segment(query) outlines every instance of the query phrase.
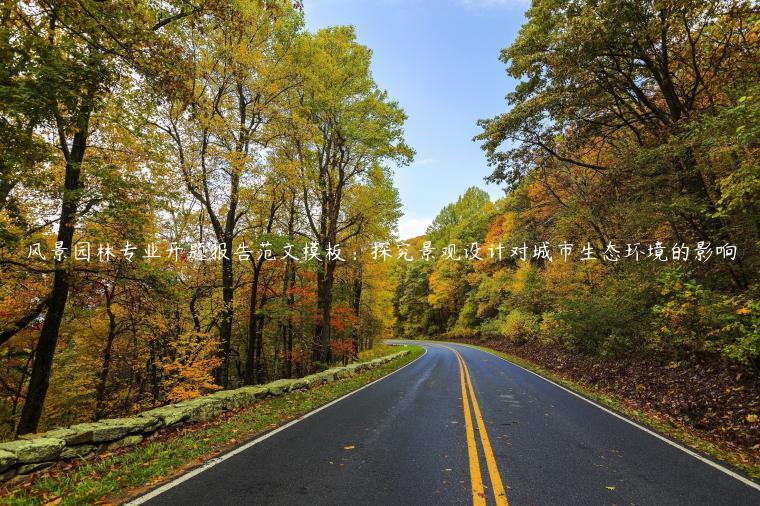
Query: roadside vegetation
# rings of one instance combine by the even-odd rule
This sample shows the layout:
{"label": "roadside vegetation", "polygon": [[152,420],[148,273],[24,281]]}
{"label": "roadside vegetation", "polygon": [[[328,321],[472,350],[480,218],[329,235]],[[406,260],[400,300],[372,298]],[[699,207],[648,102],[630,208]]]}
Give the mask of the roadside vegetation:
{"label": "roadside vegetation", "polygon": [[[395,335],[408,338],[423,336],[479,343],[523,358],[573,380],[617,394],[651,413],[659,413],[711,441],[720,441],[760,461],[760,80],[760,18],[753,2],[708,0],[563,2],[534,0],[516,41],[501,53],[509,74],[520,82],[508,98],[508,111],[483,121],[479,139],[494,170],[489,179],[508,188],[504,197],[493,202],[485,192],[473,187],[441,211],[424,236],[408,241],[418,253],[427,241],[437,256],[429,261],[396,262]],[[442,257],[441,250],[454,243],[460,262]],[[718,253],[726,244],[738,247],[735,259]],[[560,244],[574,245],[566,259],[560,254]],[[466,256],[476,245],[482,261]],[[536,249],[545,244],[551,258]],[[502,253],[488,251],[502,243]]]}
{"label": "roadside vegetation", "polygon": [[305,30],[302,3],[289,0],[256,0],[196,2],[135,0],[131,2],[10,0],[0,8],[0,370],[0,440],[80,422],[117,417],[219,390],[301,376],[352,360],[389,328],[391,310],[387,266],[367,261],[364,248],[371,241],[390,240],[401,208],[389,167],[409,163],[414,153],[403,141],[404,112],[371,77],[371,50],[358,43],[352,27],[332,27],[313,33]]}
{"label": "roadside vegetation", "polygon": [[424,353],[424,349],[418,346],[402,347],[387,346],[385,354],[396,352],[402,349],[410,349],[409,354],[374,369],[309,390],[290,392],[280,397],[271,397],[249,407],[225,414],[213,421],[203,424],[186,426],[180,430],[162,431],[149,438],[137,447],[100,455],[90,460],[73,461],[66,464],[59,464],[20,483],[17,481],[0,488],[0,503],[13,505],[61,504],[72,505],[119,502],[151,488],[168,478],[197,466],[206,461],[285,423],[384,376],[413,361]]}

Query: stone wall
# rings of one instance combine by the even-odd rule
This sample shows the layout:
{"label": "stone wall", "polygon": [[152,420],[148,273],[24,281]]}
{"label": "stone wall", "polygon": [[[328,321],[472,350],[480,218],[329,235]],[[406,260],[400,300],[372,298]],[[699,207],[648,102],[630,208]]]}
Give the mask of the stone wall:
{"label": "stone wall", "polygon": [[220,391],[210,395],[153,409],[125,418],[107,419],[60,428],[43,433],[23,435],[20,439],[0,444],[0,483],[20,474],[28,474],[48,467],[58,461],[80,458],[87,458],[96,454],[138,444],[148,435],[162,428],[211,420],[223,412],[243,408],[269,396],[279,396],[294,390],[307,389],[353,375],[358,372],[374,368],[407,354],[408,349],[373,360],[334,368],[298,379],[283,379],[267,384]]}

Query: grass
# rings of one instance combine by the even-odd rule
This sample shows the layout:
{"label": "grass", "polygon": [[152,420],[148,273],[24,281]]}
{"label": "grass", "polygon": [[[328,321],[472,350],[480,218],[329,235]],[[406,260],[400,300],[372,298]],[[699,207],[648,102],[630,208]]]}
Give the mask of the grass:
{"label": "grass", "polygon": [[756,480],[760,479],[760,465],[748,455],[740,450],[723,443],[711,441],[699,435],[688,427],[678,423],[661,413],[643,411],[635,406],[625,399],[598,388],[592,385],[580,383],[525,359],[520,357],[481,346],[462,343],[454,343],[472,347],[496,355],[563,386],[642,425],[683,444],[697,452],[728,464],[752,478]]}
{"label": "grass", "polygon": [[[421,356],[425,349],[417,346],[407,346],[411,353],[374,369],[309,390],[292,392],[280,397],[268,398],[254,405],[223,416],[212,422],[196,426],[187,426],[176,432],[162,435],[126,451],[106,455],[65,468],[55,467],[49,472],[12,489],[0,489],[0,503],[11,505],[55,504],[66,505],[119,502],[135,495],[139,490],[156,485],[164,480],[252,439],[261,434],[285,423],[390,373]],[[404,348],[384,346],[378,357]]]}
{"label": "grass", "polygon": [[397,352],[400,348],[397,346],[392,346],[382,343],[376,343],[372,348],[359,352],[358,357],[359,361],[367,361],[375,359],[393,353]]}

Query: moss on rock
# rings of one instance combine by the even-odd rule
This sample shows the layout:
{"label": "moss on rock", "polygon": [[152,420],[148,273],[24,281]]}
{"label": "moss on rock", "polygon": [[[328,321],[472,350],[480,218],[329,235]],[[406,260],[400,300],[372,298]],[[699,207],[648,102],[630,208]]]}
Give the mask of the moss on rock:
{"label": "moss on rock", "polygon": [[60,439],[46,438],[41,438],[43,437],[29,440],[17,440],[4,443],[0,443],[0,450],[14,455],[19,464],[37,463],[56,459],[60,454],[65,445],[64,441]]}

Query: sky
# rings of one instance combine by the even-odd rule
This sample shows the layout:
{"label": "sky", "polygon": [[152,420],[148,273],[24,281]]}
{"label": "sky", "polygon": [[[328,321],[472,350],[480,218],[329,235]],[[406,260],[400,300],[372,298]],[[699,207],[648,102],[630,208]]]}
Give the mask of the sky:
{"label": "sky", "polygon": [[491,173],[483,151],[472,139],[479,131],[476,120],[494,116],[506,110],[505,96],[517,83],[506,74],[505,65],[498,59],[500,51],[514,40],[523,21],[528,0],[304,0],[307,26],[312,32],[328,26],[354,25],[359,42],[373,50],[372,73],[380,88],[387,90],[391,99],[398,101],[408,116],[405,131],[406,142],[417,152],[413,165],[396,168],[394,179],[402,202],[404,215],[399,221],[399,237],[408,238],[423,234],[442,207],[455,200],[470,186],[483,187],[495,200],[504,194],[499,186],[486,184],[483,178]]}

